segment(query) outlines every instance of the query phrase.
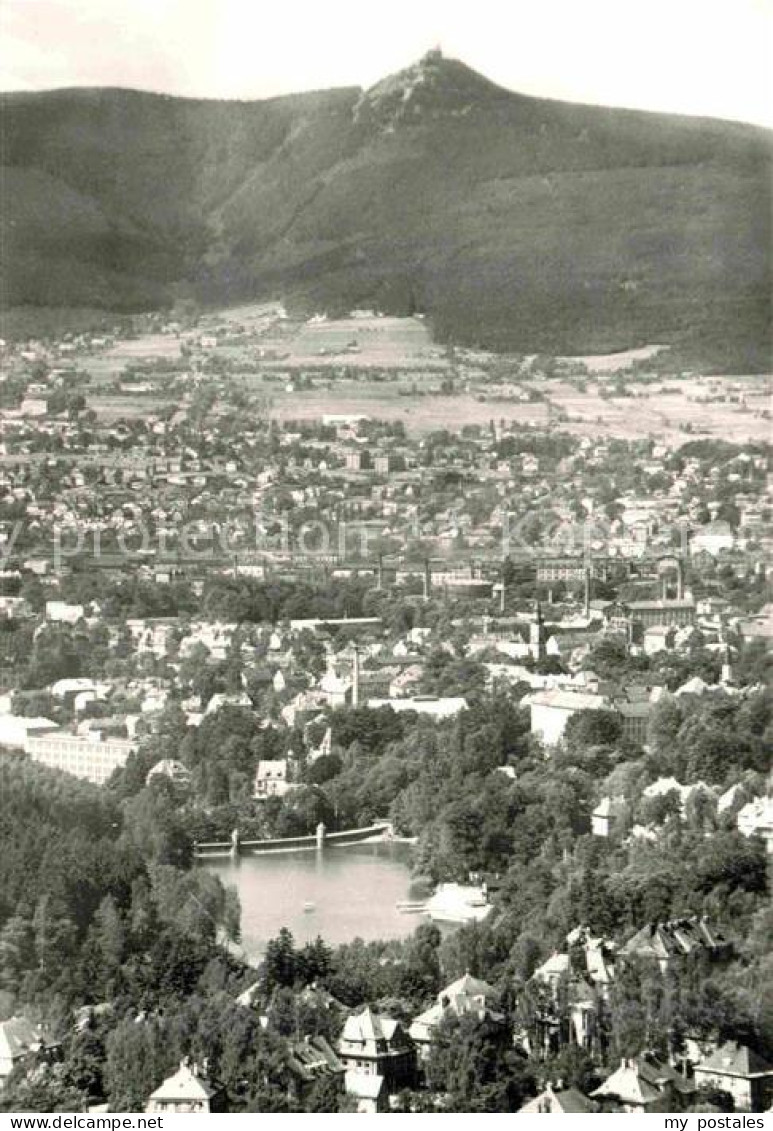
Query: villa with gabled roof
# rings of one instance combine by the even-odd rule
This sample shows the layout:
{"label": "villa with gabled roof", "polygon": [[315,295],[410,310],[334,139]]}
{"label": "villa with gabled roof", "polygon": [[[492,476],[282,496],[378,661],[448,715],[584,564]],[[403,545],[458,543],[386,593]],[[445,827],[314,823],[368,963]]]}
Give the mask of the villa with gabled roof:
{"label": "villa with gabled roof", "polygon": [[347,1018],[338,1045],[338,1055],[345,1068],[345,1088],[347,1093],[366,1103],[360,1110],[380,1110],[389,1094],[411,1086],[415,1081],[416,1055],[414,1043],[399,1021],[387,1016],[376,1013],[367,1005],[362,1011]]}
{"label": "villa with gabled roof", "polygon": [[467,973],[440,991],[434,1004],[414,1019],[409,1030],[409,1035],[415,1042],[421,1058],[426,1060],[436,1030],[446,1016],[475,1016],[481,1021],[487,1018],[494,1020],[501,1020],[501,1016],[491,1010],[491,1004],[495,991],[488,983]]}
{"label": "villa with gabled roof", "polygon": [[733,1041],[728,1041],[715,1050],[712,1054],[695,1066],[694,1075],[696,1086],[712,1087],[728,1093],[732,1096],[737,1110],[764,1111],[773,1099],[773,1066],[751,1048]]}

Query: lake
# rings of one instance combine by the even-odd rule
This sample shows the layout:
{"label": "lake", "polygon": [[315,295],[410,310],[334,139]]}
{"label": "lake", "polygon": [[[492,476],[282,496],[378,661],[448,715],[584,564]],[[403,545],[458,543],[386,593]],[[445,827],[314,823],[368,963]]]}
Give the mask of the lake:
{"label": "lake", "polygon": [[402,843],[376,842],[344,847],[326,847],[323,852],[307,851],[202,861],[198,864],[215,874],[226,884],[236,887],[241,903],[242,946],[249,957],[261,955],[268,940],[276,936],[283,925],[291,931],[297,944],[302,944],[321,936],[330,944],[345,943],[357,937],[367,940],[404,938],[413,933],[423,916],[398,912],[397,901],[421,898],[428,893],[413,884],[410,870],[411,846]]}

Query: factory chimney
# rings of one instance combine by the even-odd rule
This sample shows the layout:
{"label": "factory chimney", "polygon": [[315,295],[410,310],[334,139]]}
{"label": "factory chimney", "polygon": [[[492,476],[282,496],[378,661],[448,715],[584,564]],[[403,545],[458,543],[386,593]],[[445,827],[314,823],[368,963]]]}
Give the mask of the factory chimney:
{"label": "factory chimney", "polygon": [[359,649],[355,644],[354,649],[352,672],[352,707],[357,708],[360,704],[360,664]]}

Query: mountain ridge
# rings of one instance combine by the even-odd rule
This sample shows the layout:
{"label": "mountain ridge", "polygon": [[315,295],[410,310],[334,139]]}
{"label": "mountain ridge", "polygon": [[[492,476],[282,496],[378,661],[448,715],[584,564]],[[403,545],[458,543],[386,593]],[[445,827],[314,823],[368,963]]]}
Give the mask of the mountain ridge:
{"label": "mountain ridge", "polygon": [[149,309],[191,294],[204,303],[223,304],[251,297],[281,297],[301,311],[371,305],[392,313],[425,312],[442,339],[526,351],[594,352],[664,339],[676,344],[706,340],[718,360],[726,337],[756,368],[770,349],[770,170],[773,136],[761,127],[718,120],[584,106],[509,92],[460,63],[434,54],[364,90],[352,87],[247,102],[190,99],[114,87],[2,95],[3,305],[93,306],[118,310]]}

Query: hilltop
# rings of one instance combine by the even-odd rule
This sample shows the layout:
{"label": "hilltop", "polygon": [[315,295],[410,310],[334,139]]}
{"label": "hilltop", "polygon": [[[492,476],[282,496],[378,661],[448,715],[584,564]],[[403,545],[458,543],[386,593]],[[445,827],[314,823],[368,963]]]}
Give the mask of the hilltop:
{"label": "hilltop", "polygon": [[166,305],[185,295],[218,306],[249,297],[280,297],[300,311],[371,306],[392,313],[425,312],[440,339],[529,352],[604,352],[652,342],[671,343],[706,365],[762,369],[770,364],[770,133],[744,124],[561,103],[511,93],[457,62],[433,53],[367,91],[351,88],[251,102],[191,100],[118,89],[85,89],[2,96],[3,306],[65,306],[133,310]]}

